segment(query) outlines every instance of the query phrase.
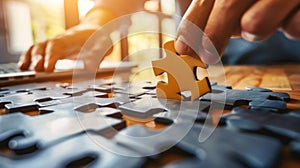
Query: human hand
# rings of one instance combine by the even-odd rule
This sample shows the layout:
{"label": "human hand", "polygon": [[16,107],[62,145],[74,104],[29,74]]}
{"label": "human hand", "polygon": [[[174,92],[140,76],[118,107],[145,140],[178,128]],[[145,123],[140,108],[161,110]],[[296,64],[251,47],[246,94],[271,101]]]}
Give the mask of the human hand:
{"label": "human hand", "polygon": [[[266,39],[272,35],[277,29],[281,29],[288,38],[293,39],[300,39],[300,0],[294,0],[287,1],[277,0],[193,0],[184,16],[182,21],[179,27],[175,47],[178,53],[183,54],[191,54],[193,53],[192,49],[187,46],[187,42],[194,44],[196,41],[201,42],[194,45],[202,45],[206,49],[198,53],[203,61],[208,64],[214,64],[220,60],[219,54],[221,56],[231,36],[240,37],[240,36],[249,41],[258,41]],[[209,42],[205,39],[199,41],[202,37],[199,35],[192,34],[190,28],[187,23],[188,21],[192,22],[199,28],[204,31],[205,35],[209,38],[219,55],[213,54],[216,53]]]}
{"label": "human hand", "polygon": [[[35,71],[42,71],[51,72],[54,70],[56,62],[60,59],[76,59],[82,47],[89,38],[97,29],[82,29],[78,30],[73,28],[73,29],[68,30],[63,34],[60,35],[53,39],[42,42],[35,45],[31,46],[29,50],[24,53],[21,57],[19,61],[19,67],[21,70],[25,70],[29,69],[30,65],[34,68]],[[105,43],[112,43],[109,37],[105,39]]]}
{"label": "human hand", "polygon": [[[53,39],[42,42],[35,45],[31,46],[29,50],[24,53],[21,57],[19,61],[19,68],[22,70],[27,70],[31,65],[35,71],[42,71],[51,72],[54,70],[56,62],[60,59],[76,59],[80,51],[84,45],[91,36],[99,28],[114,18],[116,17],[111,11],[101,7],[95,7],[90,10],[82,20],[81,23],[69,29],[64,33],[60,35]],[[92,51],[90,52],[85,52],[86,56],[81,57],[86,65],[93,64],[98,61],[88,60],[98,56],[94,54],[104,53],[104,55],[108,55],[112,50],[113,45],[111,40],[108,35],[104,35],[89,43],[90,46],[86,46]]]}

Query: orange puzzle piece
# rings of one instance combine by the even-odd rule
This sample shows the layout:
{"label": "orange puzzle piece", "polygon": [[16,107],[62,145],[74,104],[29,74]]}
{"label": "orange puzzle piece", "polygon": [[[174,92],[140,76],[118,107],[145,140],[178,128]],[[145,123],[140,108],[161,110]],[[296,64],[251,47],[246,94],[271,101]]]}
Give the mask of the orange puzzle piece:
{"label": "orange puzzle piece", "polygon": [[158,98],[163,98],[172,99],[183,100],[183,98],[180,94],[180,92],[185,91],[191,91],[191,99],[194,100],[198,98],[202,95],[211,91],[210,83],[208,77],[205,77],[199,81],[196,76],[196,68],[199,67],[206,69],[207,67],[201,60],[187,55],[177,55],[174,46],[174,41],[170,41],[164,44],[164,49],[166,53],[165,57],[159,60],[153,61],[152,63],[154,74],[157,76],[161,75],[165,72],[167,73],[167,77],[168,81],[167,83],[161,81],[157,83],[157,89],[156,94]]}

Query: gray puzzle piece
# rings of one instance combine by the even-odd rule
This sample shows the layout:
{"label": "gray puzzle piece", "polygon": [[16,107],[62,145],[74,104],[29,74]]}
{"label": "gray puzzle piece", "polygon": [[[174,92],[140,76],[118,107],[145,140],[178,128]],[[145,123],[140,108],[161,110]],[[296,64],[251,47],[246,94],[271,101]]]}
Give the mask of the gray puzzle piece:
{"label": "gray puzzle piece", "polygon": [[156,88],[156,86],[150,82],[142,81],[138,82],[126,83],[119,83],[112,85],[113,92],[115,93],[119,93],[127,95],[131,98],[135,98],[139,96],[143,95]]}
{"label": "gray puzzle piece", "polygon": [[40,93],[35,93],[33,94],[25,94],[9,96],[4,98],[0,99],[0,105],[1,107],[5,107],[6,113],[19,112],[19,111],[22,112],[35,111],[37,110],[39,106],[38,104],[40,100],[44,101],[45,100],[54,100],[61,99],[69,97],[68,95],[54,95],[49,93],[48,96],[46,93],[45,95]]}
{"label": "gray puzzle piece", "polygon": [[59,88],[54,88],[56,89],[42,90],[44,91],[38,90],[36,90],[31,93],[21,94],[4,97],[4,98],[0,99],[0,107],[5,107],[6,111],[6,113],[19,112],[37,111],[39,107],[43,107],[62,103],[72,102],[74,98],[68,99],[71,96],[77,96],[82,97],[77,99],[79,99],[98,97],[108,97],[108,94],[106,93],[101,92],[84,90],[80,89],[71,90],[67,89]]}
{"label": "gray puzzle piece", "polygon": [[148,98],[144,98],[136,100],[132,102],[127,103],[123,105],[119,106],[119,108],[122,112],[122,114],[123,114],[130,117],[138,119],[146,119],[151,118],[154,114],[165,111],[164,104],[163,106],[164,102],[165,101],[150,97]]}
{"label": "gray puzzle piece", "polygon": [[[22,157],[8,158],[0,156],[0,167],[12,167],[17,168],[30,167],[34,168],[47,167],[87,167],[99,167],[104,168],[119,167],[121,166],[125,168],[140,167],[144,164],[146,158],[136,157],[129,157],[137,154],[111,142],[107,139],[100,136],[91,134],[87,135],[84,133],[72,138],[66,140],[62,142],[59,142],[48,147],[43,150],[33,154]],[[116,151],[122,152],[125,156],[119,155]]]}
{"label": "gray puzzle piece", "polygon": [[250,86],[246,87],[246,90],[250,91],[261,92],[272,92],[272,90],[270,89],[265,88],[253,87],[248,87]]}
{"label": "gray puzzle piece", "polygon": [[[165,107],[165,112],[162,112],[154,115],[154,120],[155,122],[163,124],[168,125],[175,123],[186,122],[194,122],[204,123],[206,119],[207,120],[211,120],[211,118],[208,114],[203,111],[207,110],[210,106],[212,102],[208,102],[188,101],[168,101],[168,102]],[[195,121],[195,117],[196,115],[196,119]]]}
{"label": "gray puzzle piece", "polygon": [[286,109],[287,107],[286,103],[285,101],[277,100],[271,100],[265,99],[267,100],[254,100],[249,103],[250,108],[256,108],[254,109],[261,108],[267,108],[276,110],[280,110],[282,111]]}
{"label": "gray puzzle piece", "polygon": [[46,90],[50,88],[54,88],[58,86],[57,85],[55,82],[47,82],[45,83],[34,83],[19,85],[12,86],[0,88],[0,97],[2,97],[16,94],[21,93],[27,93],[36,90]]}
{"label": "gray puzzle piece", "polygon": [[240,129],[248,131],[252,131],[257,132],[266,130],[268,133],[285,141],[294,140],[300,139],[300,117],[288,113],[286,114],[281,114],[275,113],[271,111],[261,109],[251,110],[253,109],[234,108],[231,113],[226,114],[222,117],[229,126],[236,129]]}
{"label": "gray puzzle piece", "polygon": [[[180,162],[180,167],[187,167],[193,163],[197,164],[197,167],[256,167],[272,167],[276,162],[281,149],[281,145],[277,140],[263,136],[247,134],[241,133],[220,128],[217,128],[211,136],[204,142],[200,143],[198,139],[202,129],[210,129],[196,123],[188,133],[177,143],[177,139],[173,139],[179,134],[183,133],[185,125],[178,124],[173,127],[170,132],[151,131],[141,126],[132,126],[121,131],[120,134],[116,135],[114,139],[119,143],[141,154],[158,153],[153,155],[154,159],[159,158],[159,153],[167,149],[166,153],[174,145],[189,154],[194,156]],[[170,163],[172,166],[178,167],[178,165]],[[155,137],[155,140],[151,139],[151,137]],[[144,137],[142,138],[136,138],[138,137]]]}
{"label": "gray puzzle piece", "polygon": [[[247,105],[252,101],[262,102],[266,100],[270,100],[268,101],[270,102],[275,99],[276,100],[288,101],[290,98],[289,94],[281,92],[262,92],[256,91],[238,90],[234,90],[229,88],[231,87],[216,85],[212,87],[212,92],[206,94],[201,97],[200,96],[200,101],[212,101],[217,102],[224,103],[227,105],[232,107],[242,105]],[[267,103],[263,106],[267,106],[269,103]],[[273,107],[268,107],[271,108]]]}
{"label": "gray puzzle piece", "polygon": [[25,116],[20,113],[16,113],[0,117],[1,124],[0,133],[0,138],[1,142],[6,142],[10,149],[18,153],[25,153],[29,150],[35,150],[39,148],[42,148],[52,143],[70,136],[83,132],[87,130],[91,130],[99,132],[105,132],[125,127],[125,122],[122,120],[106,117],[97,113],[84,113],[74,110],[78,107],[73,103],[68,103],[41,109],[41,111],[48,111],[49,114],[40,116],[33,117]]}

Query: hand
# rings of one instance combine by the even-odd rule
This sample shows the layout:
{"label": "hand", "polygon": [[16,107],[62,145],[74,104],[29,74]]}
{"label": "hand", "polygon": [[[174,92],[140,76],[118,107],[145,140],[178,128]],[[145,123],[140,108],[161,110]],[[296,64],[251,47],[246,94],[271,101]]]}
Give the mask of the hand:
{"label": "hand", "polygon": [[[60,35],[53,39],[31,46],[30,49],[23,54],[19,62],[19,68],[22,70],[26,70],[32,65],[35,71],[42,71],[51,72],[54,70],[56,62],[60,59],[75,59],[79,53],[83,45],[96,30],[97,29],[76,30],[72,29],[67,31],[64,34]],[[105,40],[111,43],[110,39]]]}
{"label": "hand", "polygon": [[[201,37],[193,35],[189,35],[189,32],[192,32],[187,24],[187,20],[195,24],[199,28],[203,30],[206,35],[212,42],[219,55],[221,56],[231,36],[240,37],[240,36],[249,41],[258,41],[263,40],[271,36],[279,27],[289,39],[300,39],[300,0],[294,0],[285,1],[281,0],[194,0],[185,14],[178,30],[177,40],[175,44],[175,47],[178,53],[183,54],[191,54],[192,50],[186,44],[187,42],[194,43],[196,38],[200,39]],[[204,62],[208,64],[213,64],[219,61],[221,57],[211,53],[216,53],[207,40],[199,41],[205,49],[205,52],[201,52],[199,55]]]}
{"label": "hand", "polygon": [[[24,53],[21,57],[19,61],[19,68],[22,70],[27,70],[32,65],[35,71],[42,71],[51,72],[54,70],[56,62],[60,59],[76,59],[81,49],[85,43],[97,29],[114,18],[115,18],[114,14],[110,11],[104,8],[98,7],[93,7],[82,20],[80,24],[69,29],[64,33],[60,35],[53,39],[31,46],[29,50]],[[89,53],[88,56],[90,58],[96,58],[91,54],[95,53],[99,54],[99,52],[105,53],[106,56],[111,52],[113,47],[112,42],[108,35],[97,39],[97,43],[92,45],[98,45],[92,48],[94,46],[87,46],[93,49],[93,52]],[[88,65],[92,60],[88,60],[84,58],[85,65]],[[106,50],[107,46],[112,47]]]}

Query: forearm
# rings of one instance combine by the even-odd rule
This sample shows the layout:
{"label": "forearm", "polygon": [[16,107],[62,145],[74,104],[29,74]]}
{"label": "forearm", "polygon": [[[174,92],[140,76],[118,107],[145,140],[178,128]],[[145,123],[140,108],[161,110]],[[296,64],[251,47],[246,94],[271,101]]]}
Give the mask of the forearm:
{"label": "forearm", "polygon": [[91,29],[96,29],[102,26],[110,21],[115,18],[116,18],[116,15],[110,10],[103,7],[97,6],[95,6],[88,12],[77,26],[75,26],[72,28],[70,28],[74,30]]}

